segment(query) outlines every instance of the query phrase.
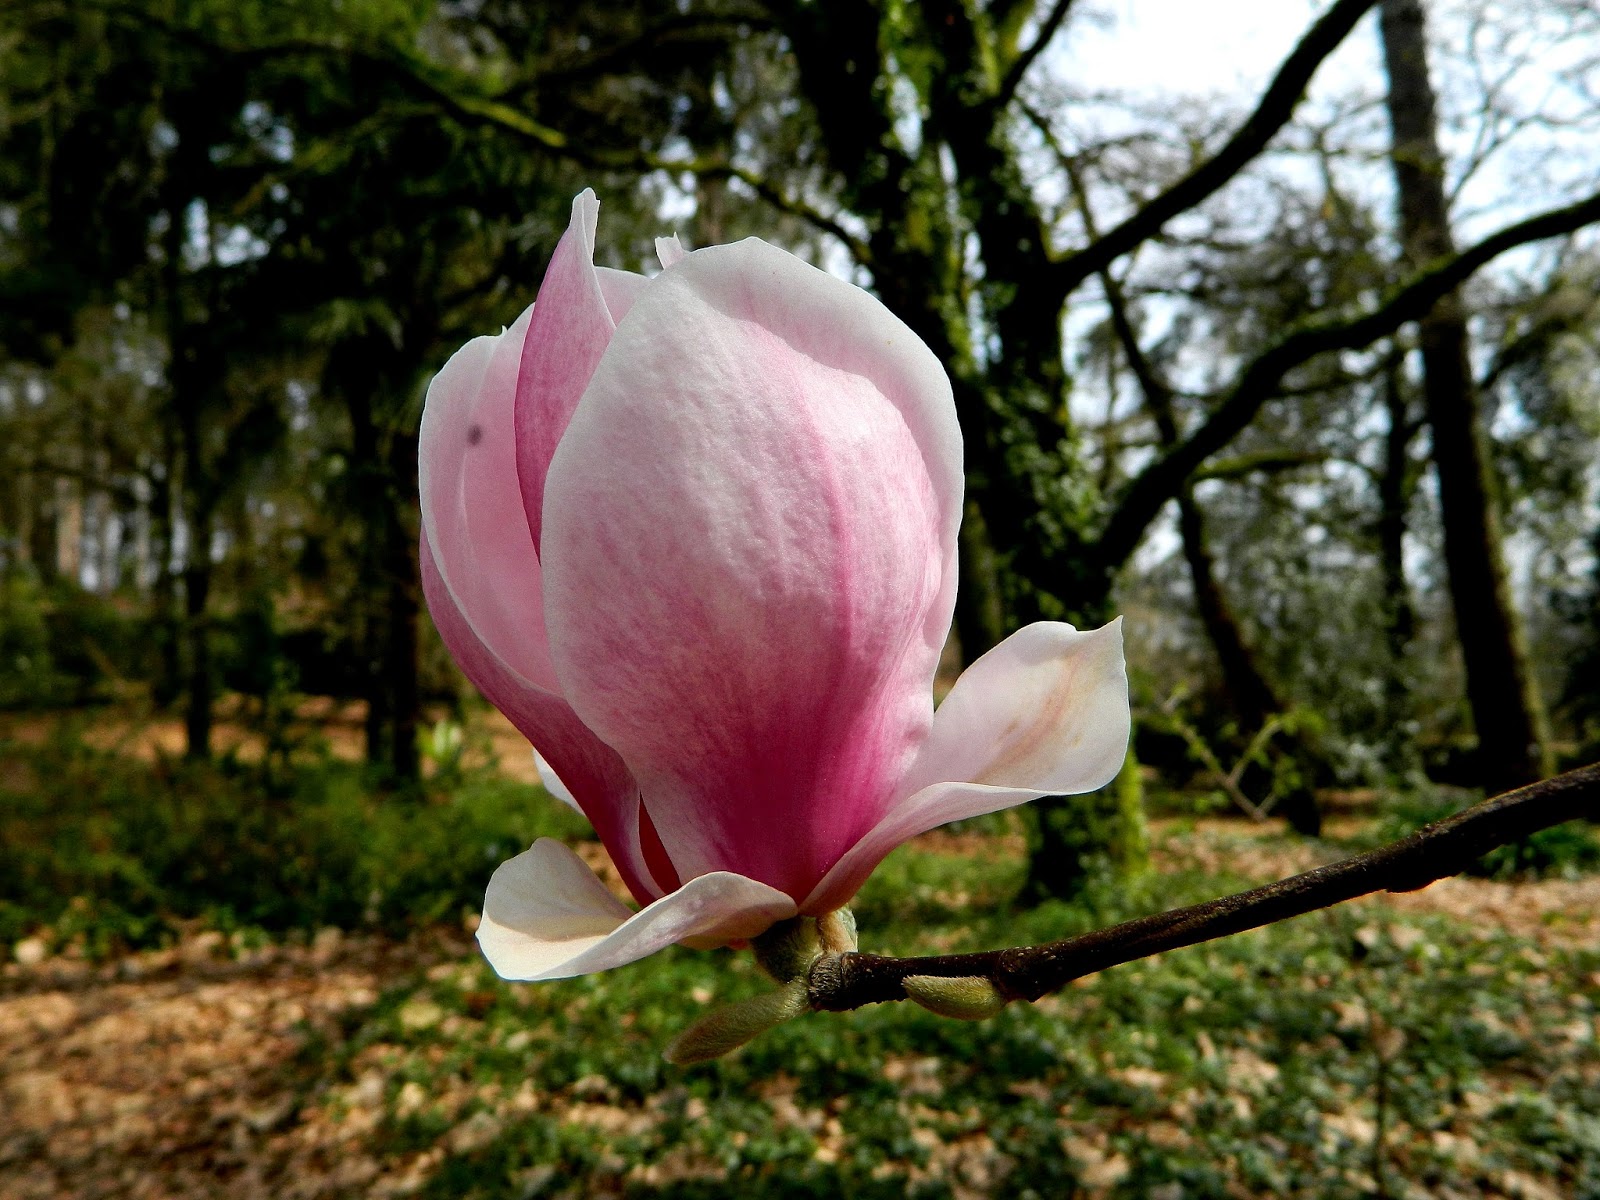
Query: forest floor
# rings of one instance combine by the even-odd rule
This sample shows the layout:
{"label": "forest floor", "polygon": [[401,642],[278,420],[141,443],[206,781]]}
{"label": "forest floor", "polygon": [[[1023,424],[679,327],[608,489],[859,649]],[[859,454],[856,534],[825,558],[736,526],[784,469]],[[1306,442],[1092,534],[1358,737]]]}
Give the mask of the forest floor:
{"label": "forest floor", "polygon": [[[1287,944],[1247,934],[1221,957],[1202,947],[1109,972],[1018,1014],[971,1028],[895,1008],[804,1018],[725,1063],[684,1072],[660,1065],[659,1046],[727,981],[728,957],[669,952],[665,967],[631,967],[596,982],[504,986],[481,966],[467,931],[437,926],[402,940],[326,929],[311,937],[250,941],[196,928],[173,945],[97,963],[22,944],[0,975],[0,1194],[8,1200],[213,1197],[718,1195],[1149,1196],[1496,1195],[1531,1200],[1600,1195],[1600,1050],[1600,877],[1512,884],[1462,878],[1346,906],[1335,919],[1304,918]],[[1159,822],[1154,838],[1162,877],[1265,881],[1340,855],[1233,819]],[[938,942],[930,910],[953,899],[947,882],[1021,854],[1016,835],[932,834],[896,856],[906,866],[869,910],[909,916]],[[1464,982],[1498,991],[1467,997],[1463,1019],[1429,997],[1456,994]],[[973,1070],[1008,1076],[991,1089],[971,1086]]]}
{"label": "forest floor", "polygon": [[[77,721],[74,736],[96,749],[147,763],[181,758],[185,749],[185,727],[178,717],[139,712],[147,704],[140,695],[132,704],[88,710]],[[300,754],[313,749],[339,761],[357,763],[364,757],[364,705],[358,702],[318,697],[305,699],[295,710],[292,735],[301,742]],[[467,768],[491,767],[512,780],[529,783],[539,782],[527,741],[499,711],[485,707],[473,711],[463,762]],[[255,714],[245,711],[251,702],[232,694],[218,704],[212,739],[214,756],[259,763],[266,743]],[[58,713],[0,713],[0,739],[38,746],[61,734],[64,721]]]}

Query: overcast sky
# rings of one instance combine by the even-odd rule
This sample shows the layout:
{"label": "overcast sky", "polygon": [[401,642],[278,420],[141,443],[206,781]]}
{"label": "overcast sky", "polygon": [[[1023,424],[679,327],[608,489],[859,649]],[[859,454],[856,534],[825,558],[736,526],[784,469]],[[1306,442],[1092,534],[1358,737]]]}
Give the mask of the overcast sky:
{"label": "overcast sky", "polygon": [[[1530,127],[1513,137],[1463,192],[1454,212],[1459,234],[1480,235],[1512,218],[1592,191],[1600,174],[1600,137],[1592,92],[1600,91],[1600,6],[1589,6],[1587,35],[1560,41],[1565,24],[1555,4],[1529,0],[1433,0],[1427,6],[1431,35],[1437,43],[1432,68],[1446,123],[1440,134],[1447,154],[1458,164],[1468,157],[1480,125],[1471,118],[1482,96],[1485,78],[1502,88],[1501,104],[1516,113],[1545,112],[1577,124],[1559,131]],[[1151,102],[1183,95],[1229,101],[1242,111],[1254,102],[1284,58],[1327,4],[1296,0],[1229,0],[1209,4],[1188,0],[1089,0],[1053,44],[1046,69],[1078,88],[1116,90]],[[1311,103],[1359,93],[1381,98],[1384,79],[1375,12],[1366,16],[1316,73],[1310,91]],[[1476,37],[1477,67],[1465,55],[1471,14],[1480,10],[1489,15]]]}
{"label": "overcast sky", "polygon": [[[1300,0],[1225,0],[1219,3],[1199,3],[1194,0],[1100,0],[1089,11],[1105,20],[1078,19],[1059,39],[1057,66],[1066,77],[1097,88],[1130,88],[1156,96],[1173,92],[1226,94],[1259,90],[1315,17],[1317,7]],[[1325,64],[1324,70],[1357,71],[1377,65],[1370,16],[1337,55],[1341,62]]]}

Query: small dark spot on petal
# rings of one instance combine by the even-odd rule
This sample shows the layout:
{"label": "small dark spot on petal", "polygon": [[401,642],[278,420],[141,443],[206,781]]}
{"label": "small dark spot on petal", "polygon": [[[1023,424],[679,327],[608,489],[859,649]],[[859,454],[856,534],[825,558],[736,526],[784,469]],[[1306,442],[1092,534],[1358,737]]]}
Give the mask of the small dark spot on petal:
{"label": "small dark spot on petal", "polygon": [[467,434],[467,441],[470,446],[476,446],[482,441],[483,435],[482,425],[474,424],[469,427]]}

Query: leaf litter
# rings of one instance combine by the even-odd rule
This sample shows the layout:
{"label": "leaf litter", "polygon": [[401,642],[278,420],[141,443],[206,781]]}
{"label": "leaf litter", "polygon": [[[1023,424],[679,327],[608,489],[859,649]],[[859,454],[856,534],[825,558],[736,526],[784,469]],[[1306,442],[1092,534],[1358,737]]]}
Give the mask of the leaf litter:
{"label": "leaf litter", "polygon": [[[1393,1195],[1600,1196],[1600,878],[1509,884],[1461,878],[1406,896],[1381,896],[1275,931],[1133,964],[978,1026],[956,1028],[904,1007],[800,1020],[727,1063],[680,1073],[656,1061],[665,1034],[728,979],[755,987],[746,965],[725,956],[668,956],[665,966],[561,985],[509,986],[489,978],[464,932],[440,926],[402,940],[339,931],[260,945],[193,928],[176,945],[97,964],[20,945],[0,976],[0,1194],[8,1200],[199,1197],[741,1195],[768,1177],[874,1195],[1008,1196],[1055,1186],[1089,1196],[1358,1195],[1375,1187],[1372,1164],[1383,1160]],[[1319,849],[1217,823],[1160,832],[1160,867],[1265,879],[1317,864]],[[1014,834],[928,838],[925,853],[1016,854]]]}

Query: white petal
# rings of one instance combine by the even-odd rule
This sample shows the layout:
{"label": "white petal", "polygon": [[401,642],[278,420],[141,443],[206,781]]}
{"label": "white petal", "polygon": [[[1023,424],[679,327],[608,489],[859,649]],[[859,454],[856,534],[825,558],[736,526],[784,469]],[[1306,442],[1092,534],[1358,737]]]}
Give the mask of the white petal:
{"label": "white petal", "polygon": [[701,876],[633,915],[567,846],[552,839],[540,839],[527,851],[499,866],[490,882],[477,938],[487,959],[501,977],[516,980],[550,980],[597,972],[634,961],[682,940],[713,944],[756,935],[796,912],[792,898],[756,881],[724,871]]}
{"label": "white petal", "polygon": [[536,749],[532,749],[536,770],[541,784],[550,795],[568,805],[580,813],[583,811],[572,792],[556,773],[553,767]]}
{"label": "white petal", "polygon": [[1116,776],[1125,759],[1131,725],[1120,618],[1098,631],[1080,632],[1062,623],[1040,622],[1022,629],[968,667],[938,710],[927,741],[904,779],[908,794],[835,865],[800,906],[803,912],[818,913],[844,905],[874,868],[896,846],[937,826],[1018,805],[1045,795],[1082,793],[1102,787]]}

